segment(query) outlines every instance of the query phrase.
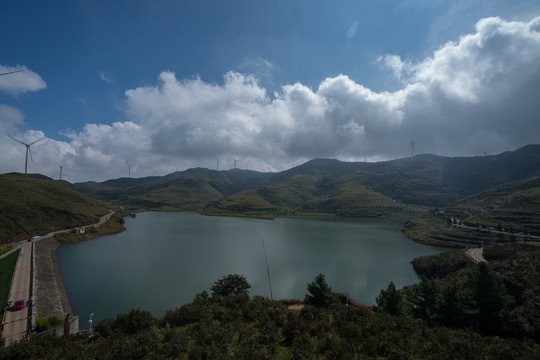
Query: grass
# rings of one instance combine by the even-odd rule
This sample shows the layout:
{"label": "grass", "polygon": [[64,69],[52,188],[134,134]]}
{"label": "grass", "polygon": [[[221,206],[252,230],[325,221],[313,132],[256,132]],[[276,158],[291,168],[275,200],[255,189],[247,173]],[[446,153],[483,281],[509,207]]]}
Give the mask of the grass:
{"label": "grass", "polygon": [[62,244],[68,243],[79,242],[94,239],[103,236],[118,233],[123,231],[126,229],[123,225],[124,221],[123,217],[119,214],[115,213],[111,218],[99,227],[87,227],[85,233],[81,234],[74,234],[69,232],[56,234],[55,237],[58,242]]}
{"label": "grass", "polygon": [[63,318],[59,316],[49,317],[40,316],[36,321],[36,332],[38,333],[43,332],[56,327],[62,324],[64,320]]}
{"label": "grass", "polygon": [[2,174],[0,178],[0,219],[0,241],[5,242],[12,240],[22,240],[55,229],[66,229],[86,225],[98,221],[100,216],[108,213],[107,209],[98,202],[80,194],[76,191],[60,183],[47,178],[18,174]]}
{"label": "grass", "polygon": [[0,255],[2,255],[10,251],[15,247],[13,246],[6,246],[1,248],[0,249]]}
{"label": "grass", "polygon": [[20,251],[19,249],[13,253],[0,260],[0,303],[2,306],[7,303],[11,284],[12,278],[15,268]]}

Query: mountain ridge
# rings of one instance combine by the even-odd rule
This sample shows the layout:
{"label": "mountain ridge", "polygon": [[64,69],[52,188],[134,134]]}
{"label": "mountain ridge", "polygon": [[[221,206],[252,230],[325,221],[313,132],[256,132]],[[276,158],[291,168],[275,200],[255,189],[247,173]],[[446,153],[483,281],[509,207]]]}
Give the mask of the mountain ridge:
{"label": "mountain ridge", "polygon": [[[199,211],[211,204],[227,203],[229,207],[234,207],[236,199],[246,205],[251,200],[255,208],[261,205],[277,209],[283,208],[302,209],[304,205],[311,208],[317,203],[323,203],[326,199],[334,197],[334,210],[342,208],[349,203],[336,200],[340,193],[353,189],[358,192],[358,207],[366,203],[362,198],[364,190],[385,198],[394,204],[444,207],[469,196],[483,192],[492,187],[540,175],[540,145],[528,145],[513,151],[508,151],[497,155],[466,157],[448,157],[430,154],[423,154],[412,157],[378,162],[344,162],[339,160],[319,158],[280,172],[266,173],[249,170],[234,169],[219,171],[200,168],[195,168],[158,177],[148,177],[137,179],[114,179],[99,183],[90,182],[71,184],[73,188],[91,197],[107,201],[115,201],[156,210],[181,210]],[[327,212],[332,209],[326,208],[322,212]]]}

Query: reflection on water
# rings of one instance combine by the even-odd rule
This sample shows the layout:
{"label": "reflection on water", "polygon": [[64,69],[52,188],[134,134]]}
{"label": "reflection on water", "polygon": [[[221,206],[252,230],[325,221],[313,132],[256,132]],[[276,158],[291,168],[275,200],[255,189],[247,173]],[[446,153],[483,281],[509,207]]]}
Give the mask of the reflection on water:
{"label": "reflection on water", "polygon": [[245,276],[252,286],[250,294],[269,297],[270,293],[261,239],[265,241],[273,290],[274,299],[305,298],[307,285],[319,273],[323,273],[334,291],[350,293],[352,298],[362,303],[372,305],[380,291],[392,280],[398,287],[418,281],[409,262],[415,257],[434,254],[445,250],[415,243],[396,233],[401,223],[326,219],[279,218],[274,221],[223,217],[208,217],[193,213],[141,213],[134,219],[126,219],[127,231],[87,242],[60,247],[57,254],[64,281],[74,313],[81,316],[81,325],[85,324],[85,317],[94,312],[96,321],[137,308],[149,310],[157,317],[163,316],[166,310],[173,309],[191,301],[196,293],[207,290],[222,276],[235,273]]}

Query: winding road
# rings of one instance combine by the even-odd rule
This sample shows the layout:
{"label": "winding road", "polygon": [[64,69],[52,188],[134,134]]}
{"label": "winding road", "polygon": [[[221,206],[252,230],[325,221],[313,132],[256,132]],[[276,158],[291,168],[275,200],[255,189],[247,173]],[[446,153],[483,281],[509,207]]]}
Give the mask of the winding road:
{"label": "winding road", "polygon": [[487,262],[483,256],[483,248],[470,248],[466,250],[466,254],[470,260],[471,259],[474,263],[484,262],[488,263]]}

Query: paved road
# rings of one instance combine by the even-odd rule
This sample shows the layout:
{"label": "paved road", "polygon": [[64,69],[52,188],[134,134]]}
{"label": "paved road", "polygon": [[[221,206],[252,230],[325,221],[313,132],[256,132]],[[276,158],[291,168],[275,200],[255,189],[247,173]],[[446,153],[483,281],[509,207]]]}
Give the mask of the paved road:
{"label": "paved road", "polygon": [[[31,260],[32,243],[30,242],[21,242],[21,252],[16,266],[9,300],[14,301],[21,300],[28,301],[30,294]],[[6,341],[6,345],[20,340],[27,334],[27,327],[28,309],[25,307],[24,309],[16,311],[7,311],[4,322],[5,322],[4,330],[2,336]]]}
{"label": "paved road", "polygon": [[483,256],[483,248],[471,248],[466,250],[467,255],[472,261],[476,263],[483,262],[487,262]]}
{"label": "paved road", "polygon": [[[23,300],[26,302],[30,298],[31,262],[32,242],[19,242],[21,246],[21,252],[15,269],[13,281],[11,288],[10,300],[14,302],[18,300]],[[6,340],[6,344],[19,341],[27,334],[27,328],[28,310],[26,307],[22,310],[16,311],[7,311],[6,313],[4,329],[1,336]],[[98,223],[90,225],[84,226],[86,228],[92,226],[99,226],[106,222],[114,212],[111,209],[110,213],[101,217]],[[45,238],[51,237],[57,233],[66,232],[71,230],[62,230],[47,234],[43,236],[38,237],[33,241],[38,241]]]}

